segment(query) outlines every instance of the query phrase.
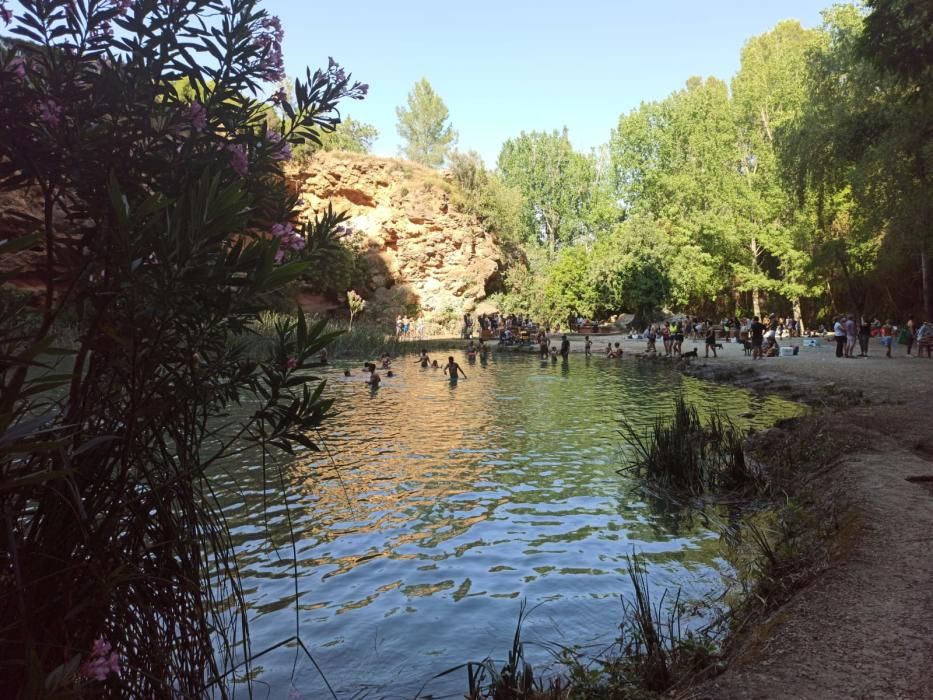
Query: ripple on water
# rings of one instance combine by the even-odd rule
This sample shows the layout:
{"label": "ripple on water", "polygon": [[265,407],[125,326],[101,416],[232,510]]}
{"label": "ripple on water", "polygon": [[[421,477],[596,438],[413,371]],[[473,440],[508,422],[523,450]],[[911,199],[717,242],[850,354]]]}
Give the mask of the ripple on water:
{"label": "ripple on water", "polygon": [[[308,452],[285,464],[289,512],[277,495],[264,509],[262,469],[249,458],[225,465],[225,507],[245,584],[254,599],[252,634],[254,649],[265,648],[289,636],[296,620],[293,571],[298,573],[298,615],[303,639],[342,698],[369,689],[400,697],[411,696],[434,674],[470,660],[502,656],[510,645],[521,597],[537,608],[525,625],[525,639],[581,644],[613,640],[621,614],[619,596],[630,592],[625,555],[635,551],[645,554],[652,588],[681,587],[685,597],[699,597],[718,589],[726,564],[719,556],[717,537],[700,519],[656,507],[633,494],[633,484],[615,473],[620,459],[619,418],[647,427],[658,414],[669,414],[672,398],[679,393],[702,409],[718,408],[758,429],[803,409],[791,403],[682,377],[663,369],[572,357],[568,370],[527,356],[493,354],[488,364],[472,366],[469,378],[453,385],[434,374],[400,362],[398,377],[375,392],[340,376],[343,367],[332,367],[329,388],[341,412],[326,430],[327,456]],[[261,681],[288,692],[293,656],[285,653],[263,657]],[[311,664],[301,665],[294,685],[309,698],[325,691]],[[430,683],[425,693],[462,692],[466,677],[450,675]],[[298,539],[294,553],[288,540],[289,519]],[[545,661],[547,653],[529,644],[528,654]]]}

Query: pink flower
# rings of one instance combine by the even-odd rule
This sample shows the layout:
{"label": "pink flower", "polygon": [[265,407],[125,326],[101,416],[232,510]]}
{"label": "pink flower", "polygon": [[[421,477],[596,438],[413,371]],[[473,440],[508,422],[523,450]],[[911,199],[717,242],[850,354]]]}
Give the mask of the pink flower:
{"label": "pink flower", "polygon": [[14,56],[7,66],[7,70],[13,73],[20,80],[24,79],[26,75],[26,62],[24,58],[20,56]]}
{"label": "pink flower", "polygon": [[294,369],[298,367],[298,358],[295,356],[290,356],[286,362],[286,367],[289,369]]}
{"label": "pink flower", "polygon": [[92,680],[103,681],[112,673],[119,675],[120,671],[119,655],[114,651],[109,643],[100,638],[94,642],[90,656],[79,669],[79,675]]}
{"label": "pink flower", "polygon": [[262,78],[270,82],[276,82],[281,80],[285,77],[284,62],[281,45],[284,37],[284,32],[279,18],[275,16],[267,16],[261,20],[253,44],[264,52],[260,61]]}
{"label": "pink flower", "polygon": [[249,168],[249,164],[245,148],[244,146],[236,144],[230,144],[225,148],[230,154],[230,165],[236,173],[242,177],[245,177]]}
{"label": "pink flower", "polygon": [[52,128],[59,126],[61,119],[62,107],[53,99],[49,98],[39,102],[38,109],[39,119],[47,125]]}
{"label": "pink flower", "polygon": [[205,107],[198,101],[194,101],[185,109],[184,117],[198,133],[202,131],[207,127],[207,113]]}
{"label": "pink flower", "polygon": [[273,146],[270,158],[275,161],[286,161],[291,159],[292,155],[291,145],[286,141],[283,138],[278,132],[270,131],[268,134],[268,142]]}

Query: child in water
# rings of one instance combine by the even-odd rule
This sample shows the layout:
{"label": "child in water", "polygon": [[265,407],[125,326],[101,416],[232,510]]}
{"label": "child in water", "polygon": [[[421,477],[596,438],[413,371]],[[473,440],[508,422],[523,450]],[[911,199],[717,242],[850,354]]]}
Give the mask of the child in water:
{"label": "child in water", "polygon": [[450,381],[456,381],[461,374],[465,379],[466,376],[459,364],[455,362],[454,358],[451,355],[448,359],[448,363],[444,368],[444,373],[449,375]]}
{"label": "child in water", "polygon": [[556,364],[558,356],[558,351],[556,346],[552,346],[550,350],[550,357],[552,362]]}
{"label": "child in water", "polygon": [[423,369],[429,367],[430,362],[429,358],[424,348],[422,348],[419,358],[417,361]]}
{"label": "child in water", "polygon": [[386,370],[389,369],[391,362],[391,356],[387,352],[382,354],[381,359],[382,368]]}
{"label": "child in water", "polygon": [[433,360],[431,364],[431,368],[434,369],[438,369],[439,367],[438,361],[437,360]]}
{"label": "child in water", "polygon": [[587,334],[585,337],[585,357],[590,357],[592,353],[591,349],[592,347],[592,342]]}

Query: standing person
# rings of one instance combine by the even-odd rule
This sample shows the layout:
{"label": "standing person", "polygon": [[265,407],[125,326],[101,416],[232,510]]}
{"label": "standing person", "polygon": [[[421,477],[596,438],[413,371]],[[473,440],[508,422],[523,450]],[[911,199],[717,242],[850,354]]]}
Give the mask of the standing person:
{"label": "standing person", "polygon": [[539,354],[541,360],[548,360],[548,339],[547,334],[543,332],[539,332],[538,338],[539,344]]}
{"label": "standing person", "polygon": [[[910,356],[912,355],[911,351],[915,341],[917,329],[912,316],[909,316],[905,325],[908,333],[907,340],[907,355]],[[918,351],[918,357],[919,355],[919,349]]]}
{"label": "standing person", "polygon": [[670,323],[666,321],[661,330],[662,341],[666,356],[670,356],[671,354],[672,343]]}
{"label": "standing person", "polygon": [[416,329],[417,339],[420,341],[424,339],[425,325],[424,316],[419,317],[417,322]]}
{"label": "standing person", "polygon": [[849,314],[845,321],[846,342],[845,353],[845,357],[850,358],[855,358],[854,351],[857,340],[857,328],[856,323],[852,314]]}
{"label": "standing person", "polygon": [[834,339],[836,343],[836,357],[841,358],[845,356],[844,354],[846,342],[846,334],[844,326],[842,322],[842,318],[837,316],[834,321],[833,330]]}
{"label": "standing person", "polygon": [[762,348],[765,326],[760,322],[758,317],[754,316],[750,327],[752,351],[753,360],[763,358]]}
{"label": "standing person", "polygon": [[705,356],[708,358],[710,350],[712,350],[714,358],[718,357],[716,349],[716,334],[714,328],[710,325],[707,329],[705,337]]}
{"label": "standing person", "polygon": [[869,342],[871,335],[871,325],[863,315],[860,320],[858,338],[860,350],[859,357],[868,357]]}
{"label": "standing person", "polygon": [[587,334],[585,337],[585,348],[584,346],[585,357],[590,357],[592,353],[591,349],[592,347],[592,342]]}
{"label": "standing person", "polygon": [[381,379],[380,375],[376,371],[376,367],[375,363],[368,363],[364,366],[369,373],[369,376],[365,382],[373,389],[377,389],[380,385]]}
{"label": "standing person", "polygon": [[398,340],[402,333],[403,324],[402,320],[402,316],[399,314],[396,319],[395,325],[396,329],[396,339]]}
{"label": "standing person", "polygon": [[676,355],[682,355],[682,344],[685,338],[684,329],[684,322],[681,322],[672,328],[674,332],[672,352]]}
{"label": "standing person", "polygon": [[890,358],[892,357],[891,350],[893,343],[893,327],[890,320],[887,320],[881,327],[881,333],[880,331],[882,345],[886,350],[885,357]]}
{"label": "standing person", "polygon": [[560,355],[565,363],[568,359],[570,351],[570,342],[566,335],[562,335],[562,339],[560,351]]}
{"label": "standing person", "polygon": [[444,368],[444,373],[448,375],[451,382],[456,382],[461,374],[465,379],[466,376],[459,364],[455,361],[453,356],[449,356],[447,365]]}

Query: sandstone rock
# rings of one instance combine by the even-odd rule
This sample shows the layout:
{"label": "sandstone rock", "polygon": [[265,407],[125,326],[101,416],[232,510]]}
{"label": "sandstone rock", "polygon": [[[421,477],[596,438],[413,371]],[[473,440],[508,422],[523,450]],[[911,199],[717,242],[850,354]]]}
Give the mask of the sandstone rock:
{"label": "sandstone rock", "polygon": [[370,299],[370,309],[380,308],[384,317],[406,312],[405,304],[417,304],[429,319],[454,318],[471,311],[497,287],[503,260],[503,253],[494,235],[473,217],[453,211],[449,205],[449,179],[442,173],[408,162],[347,153],[319,153],[310,161],[288,173],[294,187],[298,188],[305,203],[304,216],[311,218],[330,202],[336,211],[346,211],[351,217],[346,224],[353,230],[352,243],[362,254],[369,273],[369,290],[357,290]]}

